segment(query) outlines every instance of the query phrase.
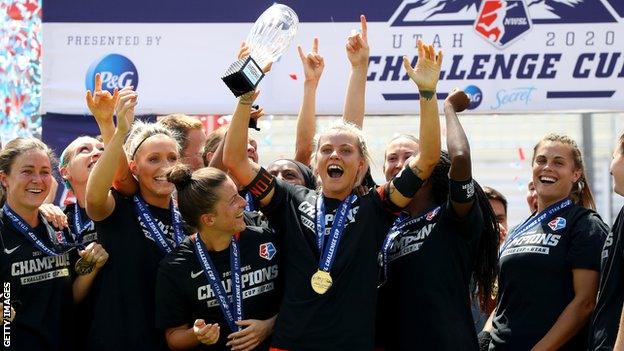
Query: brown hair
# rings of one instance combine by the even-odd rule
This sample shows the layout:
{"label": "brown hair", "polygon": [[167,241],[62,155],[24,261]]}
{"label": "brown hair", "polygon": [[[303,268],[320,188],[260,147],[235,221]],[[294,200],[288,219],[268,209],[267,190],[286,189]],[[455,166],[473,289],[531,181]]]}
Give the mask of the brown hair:
{"label": "brown hair", "polygon": [[569,146],[573,157],[576,168],[581,171],[581,175],[577,181],[573,186],[569,195],[575,203],[589,209],[595,210],[595,204],[589,183],[586,179],[586,175],[583,160],[580,149],[575,141],[566,135],[561,135],[552,133],[545,136],[536,144],[533,150],[533,155],[532,162],[534,162],[538,148],[545,142],[557,142]]}
{"label": "brown hair", "polygon": [[168,172],[167,177],[168,181],[174,184],[178,192],[178,207],[181,214],[187,224],[199,230],[199,219],[202,214],[213,212],[216,203],[219,199],[216,191],[227,179],[227,174],[216,168],[208,167],[197,170],[193,173],[188,166],[180,163],[175,166]]}
{"label": "brown hair", "polygon": [[228,129],[228,126],[222,126],[208,134],[204,147],[202,157],[204,161],[204,166],[209,166],[209,161],[206,157],[208,153],[214,153],[217,149],[221,141],[223,140]]}
{"label": "brown hair", "polygon": [[202,130],[202,124],[197,118],[189,116],[182,114],[171,114],[165,116],[161,118],[158,122],[167,128],[173,130],[175,133],[177,141],[181,148],[181,150],[185,150],[188,145],[188,135],[190,131],[195,130]]}
{"label": "brown hair", "polygon": [[492,200],[501,202],[504,206],[505,214],[507,213],[508,203],[506,197],[501,193],[493,188],[484,185],[483,190],[488,200]]}

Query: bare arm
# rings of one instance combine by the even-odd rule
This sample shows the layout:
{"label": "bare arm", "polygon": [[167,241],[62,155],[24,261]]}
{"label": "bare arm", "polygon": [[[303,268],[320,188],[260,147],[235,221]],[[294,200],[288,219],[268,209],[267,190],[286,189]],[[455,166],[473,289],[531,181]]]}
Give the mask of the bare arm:
{"label": "bare arm", "polygon": [[[102,91],[102,81],[100,73],[97,73],[95,79],[95,88],[93,93],[87,90],[86,97],[86,102],[89,109],[95,119],[101,134],[104,145],[108,145],[113,136],[115,129],[113,121],[114,110],[119,96],[119,92],[116,88],[112,96],[108,91]],[[138,189],[138,184],[130,172],[125,154],[120,157],[119,162],[113,182],[113,187],[125,195],[133,195]]]}
{"label": "bare arm", "polygon": [[318,84],[324,69],[324,60],[322,56],[318,54],[318,38],[314,38],[312,50],[309,54],[305,55],[300,45],[298,51],[305,74],[303,101],[299,113],[297,121],[297,130],[295,156],[295,160],[299,161],[306,165],[309,165],[313,149],[312,144],[316,129],[316,95]]}
{"label": "bare arm", "polygon": [[[250,92],[240,97],[226,135],[223,153],[223,163],[232,175],[240,185],[245,186],[249,185],[254,179],[260,170],[260,166],[250,160],[247,156],[246,146],[248,137],[248,126],[252,104],[258,94],[257,92]],[[259,202],[263,206],[267,205],[273,197],[274,191],[273,189]]]}
{"label": "bare arm", "polygon": [[369,57],[369,47],[367,39],[367,24],[365,16],[361,14],[360,18],[361,24],[361,33],[354,33],[348,38],[346,46],[347,54],[349,60],[351,64],[351,71],[345,101],[343,113],[343,119],[347,122],[353,123],[361,129],[363,125],[365,110],[365,91],[367,76],[367,72]]}
{"label": "bare arm", "polygon": [[[450,179],[456,181],[466,181],[472,178],[471,169],[471,164],[470,147],[465,133],[460,123],[456,113],[464,110],[470,102],[466,94],[460,90],[454,89],[445,101],[444,110],[446,121],[447,147],[451,161],[449,176]],[[460,217],[467,215],[472,207],[474,200],[464,203],[456,202],[451,197],[451,203],[456,214]]]}
{"label": "bare arm", "polygon": [[[419,132],[420,144],[419,142],[420,152],[410,160],[409,166],[413,173],[422,180],[428,179],[439,160],[441,147],[440,134],[440,127],[436,91],[442,60],[442,52],[435,53],[433,46],[429,45],[424,45],[419,39],[418,44],[419,58],[415,68],[412,68],[408,59],[404,56],[404,66],[410,77],[417,85],[420,92],[420,125]],[[390,200],[397,206],[402,208],[408,205],[411,199],[402,195],[391,182],[390,187]]]}
{"label": "bare arm", "polygon": [[98,273],[107,261],[108,257],[108,254],[100,244],[93,242],[88,245],[86,249],[79,252],[81,259],[88,263],[93,264],[94,268],[91,273],[84,275],[80,275],[74,280],[73,287],[73,295],[74,303],[80,303],[87,296]]}
{"label": "bare arm", "polygon": [[177,327],[167,329],[165,332],[165,337],[168,345],[171,350],[183,350],[194,349],[202,343],[206,345],[214,344],[218,341],[220,332],[218,324],[210,324],[206,325],[203,320],[200,319],[195,321],[194,325],[190,327],[188,324]]}
{"label": "bare arm", "polygon": [[595,271],[587,269],[572,269],[574,290],[575,295],[572,301],[568,304],[555,323],[545,336],[533,347],[532,351],[545,350],[557,350],[578,333],[588,321],[595,306],[599,280],[599,273]]}
{"label": "bare arm", "polygon": [[109,189],[111,187],[120,158],[124,155],[123,145],[125,137],[129,130],[130,126],[134,119],[134,108],[137,103],[137,93],[131,90],[125,90],[120,93],[120,97],[117,106],[117,112],[118,120],[117,127],[108,145],[94,167],[88,179],[86,193],[86,208],[89,218],[95,221],[103,220],[113,212],[115,205],[114,199]]}

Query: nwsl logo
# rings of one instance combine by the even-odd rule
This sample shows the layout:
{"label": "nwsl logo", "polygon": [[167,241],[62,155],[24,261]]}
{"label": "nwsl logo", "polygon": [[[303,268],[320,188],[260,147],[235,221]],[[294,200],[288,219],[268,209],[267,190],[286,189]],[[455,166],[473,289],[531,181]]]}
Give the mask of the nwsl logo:
{"label": "nwsl logo", "polygon": [[135,90],[137,89],[139,80],[137,69],[130,59],[120,54],[109,54],[95,61],[89,68],[86,75],[86,89],[93,91],[94,89],[95,74],[99,72],[102,77],[102,89],[107,90],[112,93],[115,88],[121,89],[127,86],[133,86]]}
{"label": "nwsl logo", "polygon": [[565,228],[566,224],[566,220],[565,219],[561,217],[557,217],[548,223],[548,225],[553,231],[557,231],[562,229]]}
{"label": "nwsl logo", "polygon": [[439,212],[440,208],[439,207],[433,210],[428,213],[427,212],[426,219],[427,221],[431,221],[437,214]]}
{"label": "nwsl logo", "polygon": [[270,243],[265,243],[260,245],[259,248],[259,256],[267,260],[271,260],[275,255],[277,251],[275,247],[272,242],[268,242]]}
{"label": "nwsl logo", "polygon": [[531,22],[529,17],[523,0],[512,1],[496,0],[486,0],[483,3],[474,26],[475,31],[481,36],[497,48],[501,49],[507,46],[531,29]]}

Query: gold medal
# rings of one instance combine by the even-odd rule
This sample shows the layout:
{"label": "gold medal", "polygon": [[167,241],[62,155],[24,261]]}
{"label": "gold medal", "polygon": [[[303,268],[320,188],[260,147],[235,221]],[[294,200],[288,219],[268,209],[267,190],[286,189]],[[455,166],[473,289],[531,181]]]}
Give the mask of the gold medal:
{"label": "gold medal", "polygon": [[327,292],[332,285],[333,281],[329,273],[321,270],[317,270],[311,278],[311,285],[314,291],[319,294],[323,294]]}
{"label": "gold medal", "polygon": [[95,266],[95,263],[91,263],[84,260],[85,259],[79,258],[75,264],[75,270],[78,275],[84,275],[88,274],[92,272]]}

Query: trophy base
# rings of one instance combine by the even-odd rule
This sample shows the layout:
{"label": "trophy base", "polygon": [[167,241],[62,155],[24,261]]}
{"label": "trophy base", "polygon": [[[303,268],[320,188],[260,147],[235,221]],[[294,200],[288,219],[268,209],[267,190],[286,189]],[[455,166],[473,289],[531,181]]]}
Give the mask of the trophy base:
{"label": "trophy base", "polygon": [[222,78],[221,78],[236,97],[238,97],[244,94],[255,90],[255,89],[264,76],[262,70],[255,60],[250,56],[232,63]]}

